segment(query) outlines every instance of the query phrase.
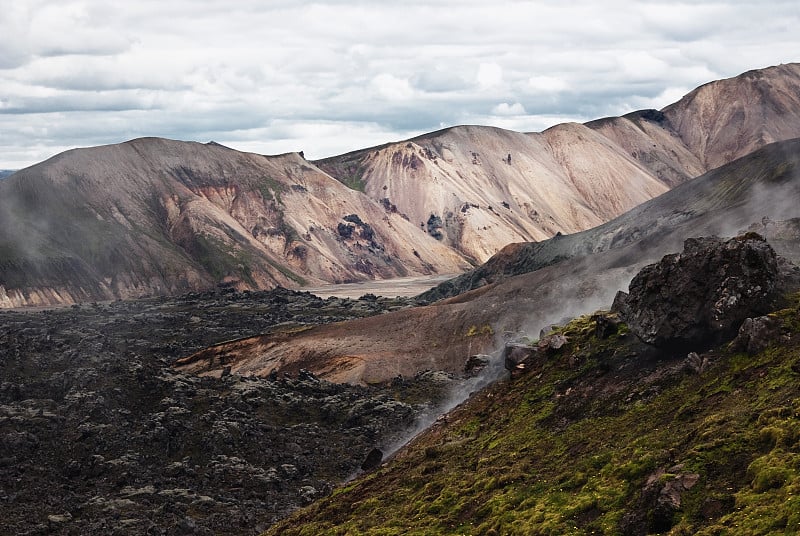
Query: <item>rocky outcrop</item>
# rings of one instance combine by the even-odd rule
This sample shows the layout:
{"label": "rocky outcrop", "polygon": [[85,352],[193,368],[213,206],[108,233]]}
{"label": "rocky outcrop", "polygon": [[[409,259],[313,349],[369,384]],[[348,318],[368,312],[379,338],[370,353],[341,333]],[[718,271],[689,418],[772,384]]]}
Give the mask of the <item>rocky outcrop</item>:
{"label": "rocky outcrop", "polygon": [[737,336],[732,343],[733,347],[752,355],[760,352],[767,348],[770,344],[777,343],[781,334],[781,323],[779,319],[773,316],[767,316],[752,318],[746,318],[739,329]]}
{"label": "rocky outcrop", "polygon": [[750,233],[725,241],[715,237],[687,239],[682,253],[665,256],[660,262],[643,268],[631,281],[628,293],[618,292],[612,308],[627,324],[631,331],[646,343],[664,347],[706,346],[732,336],[745,319],[769,311],[778,289],[779,277],[778,262],[775,252],[760,235]]}
{"label": "rocky outcrop", "polygon": [[680,510],[684,494],[693,488],[698,482],[700,478],[699,474],[686,472],[683,463],[669,468],[659,468],[647,477],[636,507],[625,515],[621,522],[622,533],[626,536],[636,536],[646,534],[658,534],[666,532],[673,526],[673,517]]}

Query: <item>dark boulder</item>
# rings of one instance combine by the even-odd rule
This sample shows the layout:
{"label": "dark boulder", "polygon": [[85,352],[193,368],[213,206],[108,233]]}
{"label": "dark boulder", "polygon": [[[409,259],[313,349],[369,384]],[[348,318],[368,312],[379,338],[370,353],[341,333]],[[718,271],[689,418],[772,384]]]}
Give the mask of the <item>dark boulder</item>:
{"label": "dark boulder", "polygon": [[595,322],[595,336],[600,339],[606,339],[618,333],[620,328],[621,320],[618,315],[614,314],[599,313],[592,315],[591,320]]}
{"label": "dark boulder", "polygon": [[627,536],[636,536],[648,534],[660,534],[669,531],[675,523],[675,515],[681,508],[683,496],[697,484],[700,478],[700,474],[683,472],[684,465],[680,464],[667,469],[659,468],[647,478],[638,500],[634,507],[627,512],[621,521],[621,533]]}
{"label": "dark boulder", "polygon": [[749,233],[726,241],[715,237],[689,239],[685,241],[683,253],[666,255],[660,262],[644,267],[629,285],[629,293],[618,292],[611,310],[617,312],[633,333],[646,343],[671,348],[703,347],[732,338],[745,318],[761,315],[770,310],[778,293],[779,273],[777,256],[767,242],[758,234]]}
{"label": "dark boulder", "polygon": [[750,318],[745,319],[740,328],[737,336],[732,345],[734,349],[753,355],[764,350],[771,344],[778,340],[781,335],[781,323],[778,318],[771,316],[760,316],[762,317]]}
{"label": "dark boulder", "polygon": [[466,362],[464,368],[464,372],[470,375],[474,375],[485,369],[490,362],[491,358],[489,355],[481,354],[477,354],[469,357]]}
{"label": "dark boulder", "polygon": [[562,348],[568,341],[566,336],[560,333],[552,333],[531,344],[527,344],[522,342],[510,342],[505,345],[503,355],[504,365],[506,369],[512,372],[527,371],[533,368],[540,366],[547,355],[555,352]]}
{"label": "dark boulder", "polygon": [[362,471],[369,471],[375,469],[380,466],[383,459],[383,452],[377,448],[373,448],[368,454],[361,466]]}

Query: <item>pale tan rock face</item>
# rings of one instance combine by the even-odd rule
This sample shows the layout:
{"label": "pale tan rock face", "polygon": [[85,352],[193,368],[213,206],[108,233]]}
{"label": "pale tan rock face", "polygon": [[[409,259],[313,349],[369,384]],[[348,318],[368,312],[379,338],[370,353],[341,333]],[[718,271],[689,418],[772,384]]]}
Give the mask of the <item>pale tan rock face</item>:
{"label": "pale tan rock face", "polygon": [[366,194],[378,201],[386,199],[424,231],[432,233],[428,223],[431,216],[441,218],[441,241],[481,263],[499,250],[500,244],[544,239],[558,233],[570,233],[597,225],[640,203],[666,191],[668,186],[655,178],[634,159],[623,152],[606,138],[583,125],[559,125],[541,134],[525,134],[487,127],[457,127],[435,134],[363,152],[363,160]]}
{"label": "pale tan rock face", "polygon": [[525,134],[489,127],[463,126],[319,161],[320,167],[346,183],[358,184],[375,201],[386,199],[425,231],[431,214],[442,219],[441,241],[481,263],[508,243],[537,240],[594,227],[679,184],[747,154],[768,143],[800,137],[800,64],[790,64],[751,72],[703,86],[661,111],[649,110],[578,124],[560,124],[540,134]]}

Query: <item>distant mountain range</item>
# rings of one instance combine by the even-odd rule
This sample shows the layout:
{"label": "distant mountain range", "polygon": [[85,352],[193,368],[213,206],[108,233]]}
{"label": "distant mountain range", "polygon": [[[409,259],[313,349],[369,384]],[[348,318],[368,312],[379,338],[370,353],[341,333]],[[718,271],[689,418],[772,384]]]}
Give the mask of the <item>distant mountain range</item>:
{"label": "distant mountain range", "polygon": [[9,176],[15,172],[17,170],[0,170],[0,179],[3,179]]}
{"label": "distant mountain range", "polygon": [[146,138],[115,145],[70,151],[18,172],[0,184],[0,306],[47,305],[183,292],[222,284],[242,289],[268,288],[463,271],[485,261],[509,243],[536,241],[595,227],[696,176],[770,143],[800,136],[800,64],[787,64],[704,85],[661,111],[647,110],[588,123],[559,125],[534,135],[486,127],[463,126],[311,163],[296,153],[270,157],[239,152],[222,146]]}

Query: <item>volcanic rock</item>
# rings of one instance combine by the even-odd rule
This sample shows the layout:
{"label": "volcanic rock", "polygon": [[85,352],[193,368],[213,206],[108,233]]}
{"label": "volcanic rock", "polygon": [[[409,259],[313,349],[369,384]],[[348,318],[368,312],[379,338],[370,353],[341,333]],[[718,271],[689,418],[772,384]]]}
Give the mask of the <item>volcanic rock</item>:
{"label": "volcanic rock", "polygon": [[752,355],[760,352],[764,350],[780,336],[780,322],[776,317],[770,316],[763,316],[754,318],[746,318],[739,329],[738,334],[732,343],[733,347],[746,352]]}
{"label": "volcanic rock", "polygon": [[745,318],[767,312],[775,295],[779,277],[776,253],[760,235],[749,233],[726,241],[715,237],[687,239],[682,253],[667,255],[660,262],[644,267],[630,283],[629,293],[618,292],[612,308],[628,325],[632,332],[645,342],[653,345],[686,347],[694,345],[704,346],[732,336]]}
{"label": "volcanic rock", "polygon": [[211,292],[177,297],[21,312],[0,311],[0,534],[257,534],[296,507],[329,493],[333,487],[355,473],[374,447],[395,444],[417,417],[447,396],[450,386],[412,376],[392,390],[331,384],[306,371],[282,381],[244,377],[235,372],[217,380],[178,373],[168,366],[175,356],[219,341],[308,322],[327,322],[378,313],[405,301],[401,299],[323,300],[307,293],[279,290],[253,292]]}
{"label": "volcanic rock", "polygon": [[373,448],[368,454],[361,466],[362,471],[368,471],[377,468],[383,460],[383,452],[377,448]]}

